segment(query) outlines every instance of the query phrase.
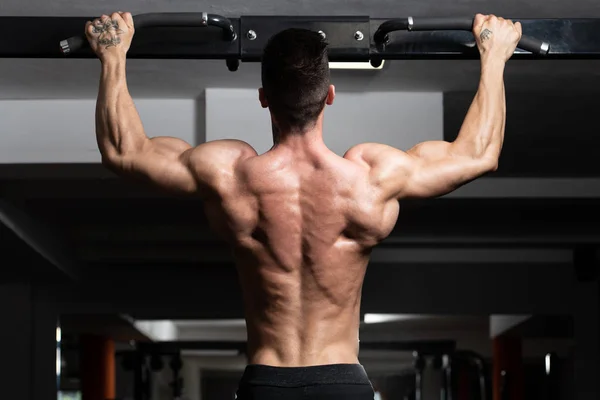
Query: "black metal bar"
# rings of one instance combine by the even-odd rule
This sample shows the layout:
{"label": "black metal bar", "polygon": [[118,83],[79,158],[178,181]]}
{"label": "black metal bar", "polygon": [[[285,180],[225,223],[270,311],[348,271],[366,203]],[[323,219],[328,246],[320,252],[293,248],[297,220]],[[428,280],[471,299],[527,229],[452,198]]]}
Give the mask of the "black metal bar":
{"label": "black metal bar", "polygon": [[[261,17],[248,16],[230,19],[230,29],[224,29],[225,19],[207,17],[207,24],[211,21],[217,26],[201,27],[203,19],[196,14],[183,14],[182,21],[191,18],[197,25],[189,28],[188,23],[178,22],[178,27],[165,27],[154,24],[152,29],[139,29],[128,55],[129,58],[175,59],[218,59],[252,61],[259,61],[261,52],[269,37],[281,30],[293,27],[302,27],[324,32],[330,45],[330,56],[332,61],[353,61],[409,59],[475,59],[479,56],[472,33],[464,31],[399,31],[388,33],[390,43],[378,45],[373,35],[390,19],[377,19],[366,17],[284,17],[277,16]],[[86,22],[94,18],[78,17],[0,17],[0,36],[7,39],[0,41],[0,58],[64,58],[59,43],[69,37],[83,32]],[[549,43],[550,47],[547,55],[542,58],[557,59],[600,59],[600,19],[516,19],[522,23],[524,35]],[[520,49],[515,52],[514,59],[538,59],[543,57]],[[95,55],[89,48],[69,54],[71,58],[91,58]],[[436,28],[429,23],[441,21],[431,19],[419,20],[415,18],[412,25],[427,22],[419,27]],[[224,31],[228,34],[238,31],[242,38],[232,41],[224,40]],[[455,28],[467,19],[462,19],[451,26],[441,28]],[[256,37],[248,36],[249,30],[254,30]]]}
{"label": "black metal bar", "polygon": [[[231,41],[223,40],[223,31],[220,27],[209,26],[205,28],[197,27],[156,27],[136,31],[135,38],[128,53],[128,58],[137,59],[239,59],[240,49],[240,40]],[[14,40],[0,40],[0,58],[65,58],[59,43],[65,39],[79,32],[84,32],[85,24],[92,18],[80,17],[0,17],[0,35]],[[87,47],[69,55],[69,58],[95,58],[95,54]],[[239,32],[239,19],[230,19],[234,31]],[[21,32],[17,37],[13,32]]]}
{"label": "black metal bar", "polygon": [[[220,28],[223,32],[223,41],[232,42],[237,39],[237,34],[231,21],[223,16],[205,13],[150,13],[133,16],[134,23],[137,31],[148,28],[165,27],[171,28],[180,27],[189,27],[202,28],[210,26],[214,26]],[[60,42],[60,48],[62,53],[67,55],[80,50],[88,45],[85,35],[73,36]]]}
{"label": "black metal bar", "polygon": [[[409,17],[404,19],[399,19],[389,20],[380,25],[373,37],[376,45],[385,46],[389,40],[389,33],[396,31],[463,31],[472,32],[474,21],[474,17],[443,18],[417,18]],[[543,55],[547,54],[550,46],[545,42],[529,36],[523,35],[519,43],[518,47],[534,54]]]}
{"label": "black metal bar", "polygon": [[144,400],[144,392],[143,387],[144,383],[144,379],[143,362],[142,364],[143,358],[138,354],[135,353],[131,355],[134,361],[133,372],[134,380],[133,384],[134,388],[134,400]]}
{"label": "black metal bar", "polygon": [[[549,49],[546,55],[540,55],[517,49],[512,59],[600,59],[600,25],[600,19],[515,19],[522,23],[524,35],[531,37],[549,44]],[[472,33],[464,31],[409,31],[405,30],[388,33],[389,41],[384,44],[377,44],[376,38],[372,37],[371,59],[384,59],[388,60],[403,59],[479,59],[479,53]],[[378,32],[381,26],[390,21],[386,19],[371,19],[371,32]]]}

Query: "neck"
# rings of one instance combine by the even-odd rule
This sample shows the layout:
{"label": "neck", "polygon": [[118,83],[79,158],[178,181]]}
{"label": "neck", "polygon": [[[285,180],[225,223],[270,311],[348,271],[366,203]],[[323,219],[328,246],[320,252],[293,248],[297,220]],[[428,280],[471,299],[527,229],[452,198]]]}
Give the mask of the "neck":
{"label": "neck", "polygon": [[275,124],[272,125],[273,133],[274,147],[312,148],[324,146],[322,131],[322,122],[318,121],[315,126],[303,132],[279,129]]}

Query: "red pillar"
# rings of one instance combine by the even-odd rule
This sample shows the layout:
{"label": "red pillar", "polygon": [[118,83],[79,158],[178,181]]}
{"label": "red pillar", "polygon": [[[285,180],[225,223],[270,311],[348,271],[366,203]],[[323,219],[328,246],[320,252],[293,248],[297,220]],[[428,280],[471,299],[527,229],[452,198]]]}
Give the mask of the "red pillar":
{"label": "red pillar", "polygon": [[105,337],[90,335],[82,335],[80,338],[80,363],[82,400],[100,400],[115,399],[115,348],[113,340]]}
{"label": "red pillar", "polygon": [[502,371],[506,371],[506,399],[515,400],[524,400],[524,369],[522,355],[522,345],[520,337],[499,336],[493,339],[493,400],[505,400],[501,397],[502,383]]}

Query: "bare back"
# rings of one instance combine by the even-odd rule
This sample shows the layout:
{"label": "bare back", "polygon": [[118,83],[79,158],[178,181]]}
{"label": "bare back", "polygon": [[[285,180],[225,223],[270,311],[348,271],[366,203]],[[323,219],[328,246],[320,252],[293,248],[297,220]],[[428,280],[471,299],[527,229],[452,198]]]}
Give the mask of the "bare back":
{"label": "bare back", "polygon": [[304,152],[300,155],[282,147],[265,154],[249,158],[240,163],[234,178],[220,190],[220,199],[206,201],[207,213],[213,226],[233,245],[244,298],[247,323],[250,363],[280,366],[297,366],[357,362],[361,290],[371,248],[390,233],[397,219],[398,202],[384,201],[369,181],[368,170],[359,164],[340,157],[331,152]]}
{"label": "bare back", "polygon": [[[284,366],[355,362],[357,354],[360,292],[371,248],[390,233],[398,214],[398,199],[410,197],[435,197],[448,193],[482,175],[496,170],[504,138],[506,107],[503,75],[505,63],[512,55],[521,37],[521,25],[493,16],[476,15],[473,31],[483,61],[480,85],[455,142],[435,141],[421,143],[406,152],[382,144],[368,143],[354,147],[343,160],[316,143],[314,139],[322,140],[323,112],[316,118],[311,141],[305,133],[303,151],[291,151],[289,134],[287,144],[258,157],[248,144],[234,140],[211,141],[194,147],[180,139],[168,136],[148,137],[127,87],[125,62],[135,29],[131,13],[114,13],[87,23],[86,34],[92,49],[103,62],[96,112],[96,136],[104,165],[123,176],[144,180],[162,189],[203,198],[212,224],[234,247],[245,300],[249,338],[250,362]],[[295,66],[283,65],[284,69],[296,70],[296,77],[281,85],[282,90],[294,89],[285,97],[281,108],[293,111],[291,120],[307,120],[314,110],[299,110],[301,104],[317,104],[304,94],[330,80],[323,73],[326,68],[326,45],[318,35],[303,36],[296,31],[290,36],[282,36],[269,54],[282,66],[281,60],[304,60]],[[263,108],[270,108],[267,93],[261,88],[258,96]],[[335,89],[329,84],[325,105],[333,104]],[[314,45],[294,46],[289,44],[314,40]],[[315,50],[316,54],[298,52],[298,48]]]}

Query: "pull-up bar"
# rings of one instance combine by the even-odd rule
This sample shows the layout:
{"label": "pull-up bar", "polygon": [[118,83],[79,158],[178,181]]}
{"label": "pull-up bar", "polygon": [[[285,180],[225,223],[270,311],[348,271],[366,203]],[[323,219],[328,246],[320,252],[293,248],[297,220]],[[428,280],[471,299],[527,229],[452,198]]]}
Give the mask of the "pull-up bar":
{"label": "pull-up bar", "polygon": [[[473,18],[419,18],[383,19],[359,16],[246,16],[231,18],[205,13],[158,13],[135,15],[136,34],[128,54],[129,58],[175,59],[225,59],[230,70],[237,70],[240,61],[249,62],[259,61],[268,39],[279,32],[289,28],[311,29],[325,36],[329,44],[330,61],[369,61],[376,66],[383,60],[408,59],[475,59],[479,57],[472,32]],[[95,18],[75,17],[0,17],[0,35],[12,39],[0,42],[0,57],[37,58],[90,58],[95,57],[82,34],[87,21]],[[524,33],[513,58],[520,59],[600,59],[600,19],[516,19],[522,24]],[[15,37],[17,31],[22,33]]]}
{"label": "pull-up bar", "polygon": [[[214,26],[223,30],[223,41],[234,42],[237,38],[237,34],[230,20],[219,15],[205,13],[153,13],[137,15],[133,17],[136,29],[144,29],[156,27],[203,27]],[[60,42],[61,51],[66,55],[88,46],[88,42],[84,34],[67,39]]]}
{"label": "pull-up bar", "polygon": [[[224,41],[233,42],[237,36],[231,22],[224,17],[202,13],[154,13],[138,15],[133,17],[135,25],[138,29],[157,27],[205,27],[209,25],[217,26],[224,29]],[[440,31],[445,30],[472,31],[474,18],[427,18],[417,19],[417,24],[411,16],[407,18],[387,21],[380,26],[373,36],[375,43],[381,45],[389,42],[389,33],[402,30],[409,31]],[[535,54],[546,55],[549,49],[549,44],[531,37],[523,36],[519,44],[520,48]],[[71,37],[61,42],[61,50],[66,54],[80,50],[86,42],[85,35]],[[355,40],[363,40],[365,35],[361,32],[355,36]],[[249,35],[251,41],[254,34]]]}
{"label": "pull-up bar", "polygon": [[[474,18],[419,18],[407,17],[409,18],[391,20],[384,22],[377,30],[373,36],[375,43],[379,44],[390,43],[389,33],[396,31],[410,31],[414,32],[421,31],[465,31],[470,32],[473,30]],[[535,54],[544,55],[548,53],[549,49],[549,44],[536,38],[523,35],[517,47]]]}

